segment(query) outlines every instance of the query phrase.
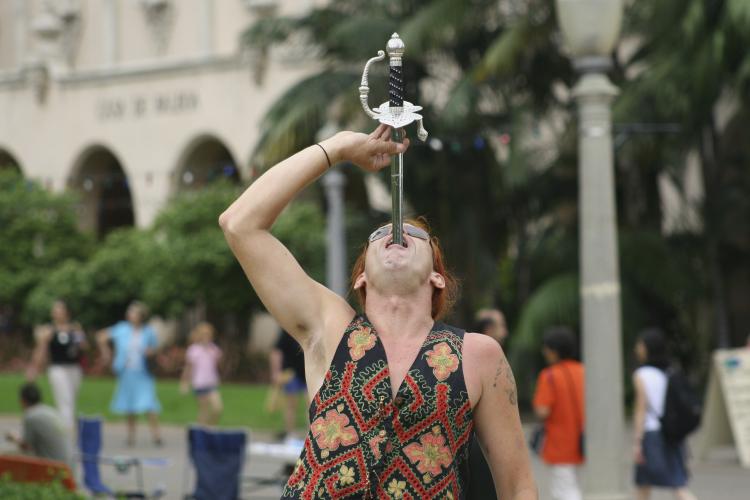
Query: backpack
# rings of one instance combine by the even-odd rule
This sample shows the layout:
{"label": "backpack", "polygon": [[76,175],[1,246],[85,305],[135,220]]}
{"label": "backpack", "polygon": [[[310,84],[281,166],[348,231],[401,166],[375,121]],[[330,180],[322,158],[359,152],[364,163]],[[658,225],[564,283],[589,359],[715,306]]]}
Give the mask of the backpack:
{"label": "backpack", "polygon": [[701,403],[686,377],[680,371],[671,371],[667,373],[668,381],[663,414],[660,418],[662,435],[669,444],[679,444],[700,426],[702,414]]}

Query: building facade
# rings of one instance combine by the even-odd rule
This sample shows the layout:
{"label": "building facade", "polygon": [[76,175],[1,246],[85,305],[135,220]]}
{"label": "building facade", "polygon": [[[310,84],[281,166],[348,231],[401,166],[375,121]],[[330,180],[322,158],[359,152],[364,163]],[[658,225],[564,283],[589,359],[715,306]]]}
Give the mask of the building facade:
{"label": "building facade", "polygon": [[24,175],[56,191],[72,188],[81,195],[80,225],[101,235],[115,227],[126,225],[148,226],[170,197],[181,190],[194,189],[218,177],[249,180],[254,174],[250,160],[265,111],[284,91],[313,69],[301,49],[289,46],[267,50],[248,50],[241,43],[241,34],[259,17],[301,12],[314,6],[314,0],[0,0],[0,166],[15,165]]}

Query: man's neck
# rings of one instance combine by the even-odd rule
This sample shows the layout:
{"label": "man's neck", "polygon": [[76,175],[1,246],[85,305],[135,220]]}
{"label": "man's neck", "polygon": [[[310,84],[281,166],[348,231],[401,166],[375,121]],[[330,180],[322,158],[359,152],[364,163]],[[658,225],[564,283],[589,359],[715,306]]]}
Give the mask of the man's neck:
{"label": "man's neck", "polygon": [[432,327],[434,322],[431,316],[431,300],[432,288],[425,290],[419,290],[415,293],[409,295],[383,294],[373,290],[368,290],[365,307],[366,314],[380,336],[386,339],[399,337],[403,338],[421,336]]}

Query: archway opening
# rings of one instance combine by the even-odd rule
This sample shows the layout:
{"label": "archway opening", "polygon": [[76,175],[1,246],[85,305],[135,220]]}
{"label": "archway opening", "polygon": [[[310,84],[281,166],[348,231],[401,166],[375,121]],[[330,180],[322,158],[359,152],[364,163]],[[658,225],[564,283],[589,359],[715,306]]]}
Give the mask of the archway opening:
{"label": "archway opening", "polygon": [[177,192],[197,190],[219,180],[227,180],[233,183],[240,183],[239,169],[230,151],[216,138],[206,136],[196,141],[188,148],[176,170],[175,188]]}
{"label": "archway opening", "polygon": [[79,223],[83,230],[93,231],[100,239],[116,228],[134,226],[134,216],[132,198],[127,177],[119,161],[111,152],[104,148],[98,147],[89,151],[80,163],[74,176],[70,181],[71,187],[77,191],[80,197],[79,214]]}
{"label": "archway opening", "polygon": [[0,170],[12,169],[22,173],[21,166],[17,160],[11,153],[4,149],[0,149]]}

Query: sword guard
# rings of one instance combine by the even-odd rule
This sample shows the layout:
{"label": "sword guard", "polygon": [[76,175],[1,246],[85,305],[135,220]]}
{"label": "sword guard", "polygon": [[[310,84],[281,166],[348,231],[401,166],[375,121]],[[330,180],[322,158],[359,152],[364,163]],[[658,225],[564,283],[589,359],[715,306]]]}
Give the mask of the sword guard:
{"label": "sword guard", "polygon": [[375,62],[382,61],[385,57],[385,51],[379,50],[377,56],[368,60],[364,68],[359,89],[359,94],[360,102],[366,114],[372,118],[377,119],[377,113],[369,107],[368,99],[369,95],[369,82],[368,80],[370,65]]}

